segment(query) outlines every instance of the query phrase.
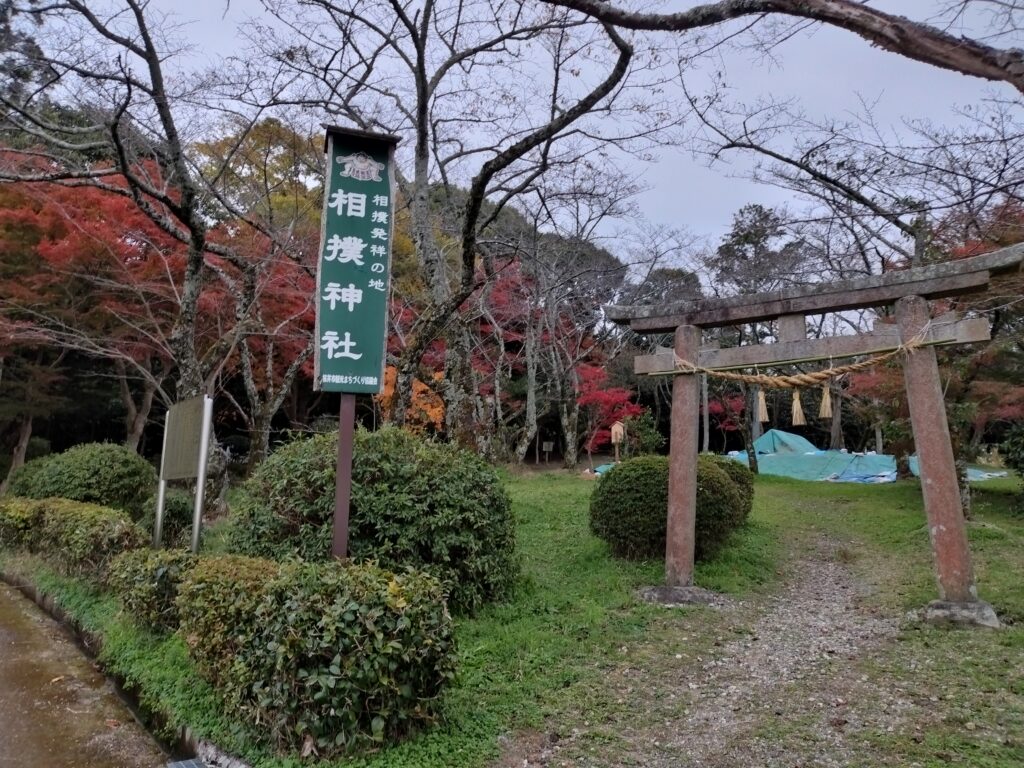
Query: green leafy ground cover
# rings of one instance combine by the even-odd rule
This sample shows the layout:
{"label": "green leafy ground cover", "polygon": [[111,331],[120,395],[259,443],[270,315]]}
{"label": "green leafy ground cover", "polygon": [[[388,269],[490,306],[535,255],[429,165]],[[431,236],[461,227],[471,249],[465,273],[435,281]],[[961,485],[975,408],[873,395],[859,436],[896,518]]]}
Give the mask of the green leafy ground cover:
{"label": "green leafy ground cover", "polygon": [[[637,746],[623,743],[623,735],[652,700],[667,702],[691,663],[694,675],[727,635],[746,632],[724,613],[706,609],[666,610],[636,603],[631,595],[636,586],[660,581],[662,564],[616,562],[587,528],[587,501],[594,482],[560,472],[509,478],[525,578],[513,600],[457,622],[460,676],[444,702],[444,724],[406,743],[357,760],[326,764],[394,768],[522,764],[522,756],[561,739],[571,741],[565,759],[603,765],[623,765],[619,757]],[[905,683],[926,698],[928,715],[904,731],[864,735],[855,745],[865,765],[956,764],[987,767],[1024,765],[1024,678],[1021,671],[1024,654],[1024,520],[1009,513],[1017,481],[985,486],[976,496],[976,519],[970,527],[980,591],[1013,626],[1000,632],[947,631],[907,623],[886,653],[858,661],[864,676]],[[787,565],[823,535],[842,543],[836,555],[873,589],[867,600],[895,616],[934,597],[931,563],[918,486],[914,482],[882,486],[814,484],[775,478],[758,478],[751,524],[718,559],[698,567],[698,584],[731,594],[756,607],[787,577]],[[105,636],[103,659],[108,668],[140,686],[145,704],[171,714],[170,728],[183,723],[264,768],[290,768],[299,762],[263,757],[244,745],[251,736],[218,715],[214,693],[196,678],[179,639],[149,636],[118,615],[115,602],[80,582],[56,576],[33,559],[0,555],[0,568],[28,575],[90,629]],[[641,663],[653,684],[642,692],[610,686],[608,680]],[[791,722],[774,737],[800,743],[803,725]],[[672,669],[659,684],[659,666],[671,663]]]}

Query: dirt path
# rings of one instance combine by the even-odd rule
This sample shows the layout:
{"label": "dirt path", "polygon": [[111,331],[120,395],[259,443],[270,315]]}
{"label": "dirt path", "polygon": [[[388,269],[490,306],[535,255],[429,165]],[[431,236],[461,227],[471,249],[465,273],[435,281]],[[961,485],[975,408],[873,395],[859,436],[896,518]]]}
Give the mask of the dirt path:
{"label": "dirt path", "polygon": [[57,624],[17,591],[0,583],[0,768],[153,768],[167,764],[166,755],[134,718],[112,687]]}
{"label": "dirt path", "polygon": [[595,712],[567,738],[532,752],[520,766],[560,765],[736,768],[740,766],[834,766],[873,765],[877,756],[867,759],[862,738],[851,744],[851,737],[897,729],[911,701],[898,686],[890,690],[863,673],[862,663],[890,645],[898,629],[898,620],[865,607],[866,590],[843,561],[845,550],[824,539],[792,565],[790,576],[781,592],[723,609],[702,609],[674,620],[679,630],[693,642],[670,650],[648,648],[605,679],[617,691],[619,705],[606,714]]}

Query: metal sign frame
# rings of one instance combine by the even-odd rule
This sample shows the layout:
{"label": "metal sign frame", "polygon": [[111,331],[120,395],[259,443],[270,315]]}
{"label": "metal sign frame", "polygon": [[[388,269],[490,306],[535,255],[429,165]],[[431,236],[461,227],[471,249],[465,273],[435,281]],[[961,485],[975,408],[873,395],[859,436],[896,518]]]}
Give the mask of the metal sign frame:
{"label": "metal sign frame", "polygon": [[[202,517],[204,506],[210,438],[212,430],[213,399],[207,394],[175,404],[166,414],[153,541],[153,547],[158,549],[161,545],[166,498],[167,480],[172,479],[196,479],[191,545],[191,552],[198,553]],[[195,424],[188,424],[188,413],[201,407],[201,420],[199,440],[195,448],[196,464],[194,474],[176,461],[170,462],[171,454],[168,450],[169,441],[188,440],[191,436],[180,432],[193,432],[187,428]]]}

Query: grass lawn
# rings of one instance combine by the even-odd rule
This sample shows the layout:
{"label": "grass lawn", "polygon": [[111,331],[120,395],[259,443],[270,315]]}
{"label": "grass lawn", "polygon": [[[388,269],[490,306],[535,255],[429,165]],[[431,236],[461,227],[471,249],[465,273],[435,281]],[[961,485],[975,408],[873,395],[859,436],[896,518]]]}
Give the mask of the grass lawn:
{"label": "grass lawn", "polygon": [[[594,482],[568,473],[550,472],[511,477],[508,481],[518,519],[524,581],[514,601],[458,622],[460,677],[446,698],[444,723],[406,743],[381,753],[330,765],[400,768],[522,764],[519,751],[571,737],[567,760],[602,754],[602,764],[615,765],[630,718],[642,716],[630,694],[606,682],[626,665],[644,664],[654,673],[667,657],[677,665],[714,655],[723,634],[744,632],[736,619],[708,609],[668,610],[637,603],[631,595],[637,586],[661,581],[662,563],[626,563],[613,560],[587,529],[587,501]],[[1015,626],[999,632],[948,631],[906,624],[894,646],[882,657],[862,660],[864,675],[905,681],[935,705],[905,733],[868,734],[860,748],[878,764],[1012,766],[1024,764],[1024,584],[1024,519],[1009,514],[1015,483],[989,483],[976,496],[976,519],[970,527],[980,594]],[[867,598],[879,611],[901,613],[934,598],[930,556],[918,485],[913,482],[876,486],[806,483],[766,477],[758,479],[752,523],[717,561],[698,566],[697,582],[757,607],[787,577],[787,566],[824,536],[839,542],[838,556],[873,589]],[[266,757],[242,746],[250,735],[218,716],[211,691],[195,679],[179,640],[156,638],[131,626],[111,600],[78,583],[58,578],[34,560],[0,555],[0,567],[32,576],[90,628],[108,638],[103,660],[113,671],[139,685],[149,706],[170,713],[170,726],[188,721],[198,732],[244,754],[258,766],[285,768],[299,763]],[[795,723],[780,738],[800,740],[800,725]],[[656,684],[643,701],[662,695]]]}

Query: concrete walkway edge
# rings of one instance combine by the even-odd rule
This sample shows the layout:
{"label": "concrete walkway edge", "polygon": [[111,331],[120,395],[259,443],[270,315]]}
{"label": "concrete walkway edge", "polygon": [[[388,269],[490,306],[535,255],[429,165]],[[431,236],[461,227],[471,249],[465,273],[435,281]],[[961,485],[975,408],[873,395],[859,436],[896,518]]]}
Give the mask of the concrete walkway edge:
{"label": "concrete walkway edge", "polygon": [[[97,665],[149,733],[154,734],[150,724],[161,724],[167,721],[166,713],[152,710],[143,706],[136,695],[124,686],[124,679],[104,666],[98,658],[103,642],[100,636],[84,628],[76,618],[65,611],[55,600],[26,578],[0,570],[0,580],[17,590],[55,621],[70,632],[83,652]],[[196,738],[191,728],[184,726],[178,730],[176,741],[169,745],[161,739],[157,739],[177,760],[201,758],[211,768],[250,768],[249,764],[230,755],[212,743]]]}

